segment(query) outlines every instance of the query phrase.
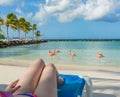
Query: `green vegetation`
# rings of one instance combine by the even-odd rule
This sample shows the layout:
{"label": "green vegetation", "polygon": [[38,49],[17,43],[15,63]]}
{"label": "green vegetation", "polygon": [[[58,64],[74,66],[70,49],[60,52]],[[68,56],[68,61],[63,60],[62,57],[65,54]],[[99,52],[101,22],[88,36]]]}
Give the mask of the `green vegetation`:
{"label": "green vegetation", "polygon": [[4,35],[0,33],[0,39],[4,39],[6,37]]}
{"label": "green vegetation", "polygon": [[36,37],[36,40],[38,40],[38,38],[40,35],[40,31],[36,31],[35,33]]}
{"label": "green vegetation", "polygon": [[2,32],[1,27],[2,26],[4,25],[4,21],[0,16],[0,32]]}
{"label": "green vegetation", "polygon": [[6,18],[4,21],[4,19],[0,17],[0,32],[2,32],[2,26],[6,26],[6,33],[7,37],[6,35],[7,40],[11,39],[9,37],[9,32],[10,34],[9,29],[10,28],[14,29],[13,30],[13,31],[17,31],[18,33],[18,38],[21,39],[21,35],[20,37],[21,33],[22,31],[25,35],[25,37],[23,38],[27,39],[27,34],[31,32],[32,30],[33,36],[33,40],[34,38],[34,34],[37,38],[37,40],[40,35],[41,36],[40,33],[40,31],[37,32],[38,33],[40,34],[38,35],[37,33],[36,35],[37,26],[36,24],[32,24],[23,17],[18,18],[14,13],[9,13]]}
{"label": "green vegetation", "polygon": [[34,34],[37,29],[37,26],[38,25],[34,24],[32,26],[33,36],[33,40],[34,38]]}
{"label": "green vegetation", "polygon": [[6,43],[2,41],[0,41],[0,46],[6,45]]}

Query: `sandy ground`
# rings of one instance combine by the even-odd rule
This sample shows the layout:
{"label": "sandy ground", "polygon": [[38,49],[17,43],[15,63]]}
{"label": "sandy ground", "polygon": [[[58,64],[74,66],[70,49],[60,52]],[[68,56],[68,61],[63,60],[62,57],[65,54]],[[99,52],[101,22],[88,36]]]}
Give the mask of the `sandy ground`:
{"label": "sandy ground", "polygon": [[[89,66],[74,66],[60,65],[56,65],[56,66],[58,69],[59,73],[70,74],[76,74],[80,76],[84,76],[84,75],[88,76],[92,79],[93,87],[93,97],[120,97],[120,68],[107,67]],[[18,62],[19,63],[14,62],[14,63],[7,61],[9,62],[4,62],[0,61],[0,90],[3,90],[9,82],[10,82],[16,79],[26,70],[28,65],[30,65],[30,63]],[[25,66],[22,64],[28,64]],[[15,66],[17,65],[21,65],[22,66]]]}

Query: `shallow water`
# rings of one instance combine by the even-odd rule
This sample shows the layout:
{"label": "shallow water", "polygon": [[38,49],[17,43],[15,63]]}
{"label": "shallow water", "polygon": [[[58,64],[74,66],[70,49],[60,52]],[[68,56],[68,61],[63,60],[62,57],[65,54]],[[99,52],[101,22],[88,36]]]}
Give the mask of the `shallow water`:
{"label": "shallow water", "polygon": [[[37,58],[43,58],[48,64],[48,62],[52,62],[56,64],[75,65],[95,65],[108,66],[119,67],[120,65],[120,42],[105,42],[101,41],[97,42],[89,41],[91,42],[81,41],[69,41],[61,42],[55,41],[57,42],[49,42],[37,44],[27,45],[22,46],[18,46],[1,49],[0,50],[0,59],[10,60],[27,61],[32,61],[36,59]],[[52,51],[55,49],[59,49],[60,51],[60,53],[58,53],[53,57],[48,56],[48,50]],[[103,58],[99,59],[96,57],[96,53],[99,52],[101,52],[104,56]],[[69,54],[69,52],[70,50],[74,52],[77,56],[72,58]]]}

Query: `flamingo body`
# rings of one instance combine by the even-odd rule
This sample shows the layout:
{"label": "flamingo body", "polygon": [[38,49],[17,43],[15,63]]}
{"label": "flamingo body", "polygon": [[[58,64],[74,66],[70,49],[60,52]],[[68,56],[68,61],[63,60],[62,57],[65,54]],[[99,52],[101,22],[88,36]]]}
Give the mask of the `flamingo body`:
{"label": "flamingo body", "polygon": [[70,55],[71,57],[75,57],[77,55],[75,53],[70,50]]}
{"label": "flamingo body", "polygon": [[99,59],[100,58],[104,57],[103,54],[98,52],[96,55]]}
{"label": "flamingo body", "polygon": [[56,54],[50,51],[48,51],[48,55],[50,56],[54,56]]}
{"label": "flamingo body", "polygon": [[59,53],[61,51],[57,49],[56,50],[55,48],[54,53]]}

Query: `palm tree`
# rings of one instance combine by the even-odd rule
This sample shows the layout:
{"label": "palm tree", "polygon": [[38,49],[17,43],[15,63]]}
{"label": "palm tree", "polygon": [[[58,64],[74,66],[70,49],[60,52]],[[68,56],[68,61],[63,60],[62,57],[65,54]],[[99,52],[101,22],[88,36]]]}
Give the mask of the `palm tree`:
{"label": "palm tree", "polygon": [[36,31],[35,33],[36,37],[36,40],[38,40],[38,37],[41,36],[40,33],[40,31]]}
{"label": "palm tree", "polygon": [[17,16],[13,13],[9,13],[6,18],[5,24],[7,28],[7,39],[9,40],[8,28],[10,27],[14,27],[16,25],[14,25],[17,18]]}
{"label": "palm tree", "polygon": [[4,24],[4,20],[0,17],[0,32],[2,32],[1,26],[5,25]]}
{"label": "palm tree", "polygon": [[24,18],[20,18],[18,19],[14,22],[14,26],[12,27],[13,29],[18,31],[18,37],[20,40],[20,31],[23,27],[25,23],[25,19]]}
{"label": "palm tree", "polygon": [[31,30],[31,26],[30,22],[26,21],[25,20],[24,27],[23,25],[22,29],[25,33],[25,40],[26,38],[26,33],[27,35],[30,30]]}
{"label": "palm tree", "polygon": [[32,26],[33,35],[33,39],[34,39],[34,35],[37,28],[37,26],[38,25],[34,24]]}

